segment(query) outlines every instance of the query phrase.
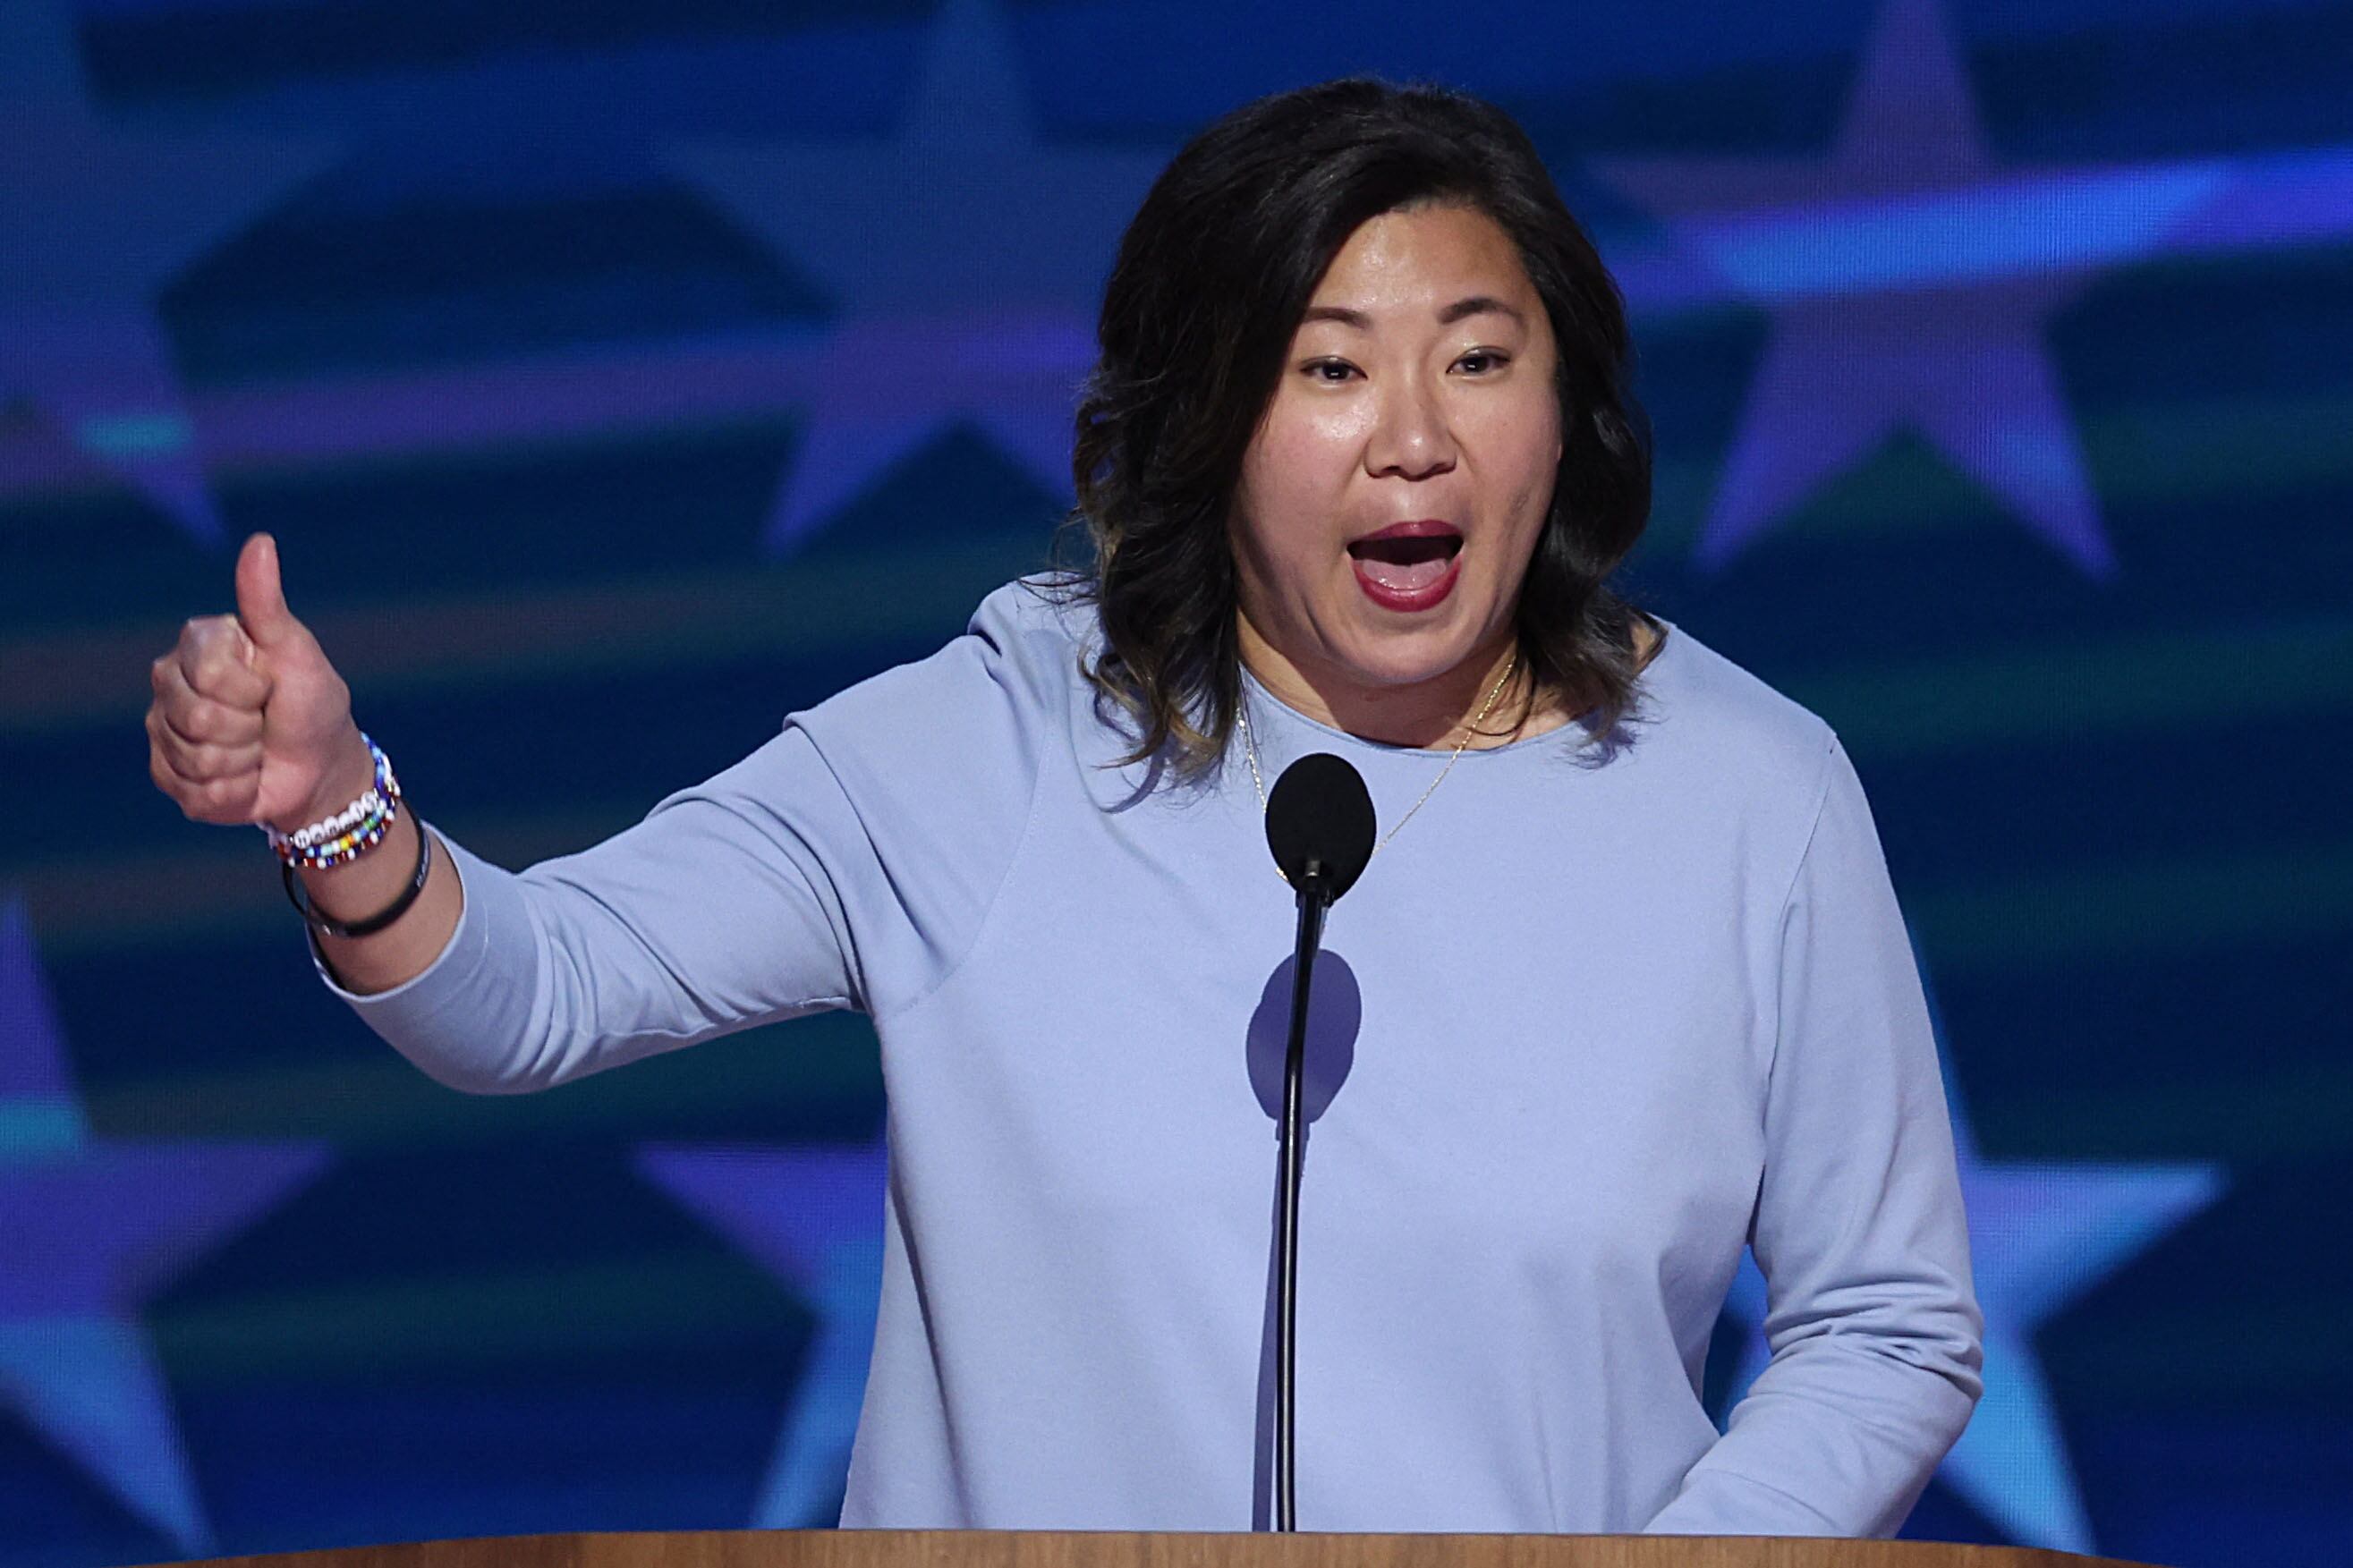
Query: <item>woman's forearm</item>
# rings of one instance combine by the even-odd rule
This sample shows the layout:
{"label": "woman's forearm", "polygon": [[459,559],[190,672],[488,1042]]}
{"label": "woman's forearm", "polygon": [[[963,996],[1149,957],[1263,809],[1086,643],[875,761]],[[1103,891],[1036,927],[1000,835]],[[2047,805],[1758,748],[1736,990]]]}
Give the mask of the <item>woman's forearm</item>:
{"label": "woman's forearm", "polygon": [[[319,950],[341,984],[355,994],[371,994],[389,990],[421,973],[446,947],[458,925],[462,907],[459,880],[443,847],[434,845],[426,881],[411,906],[386,927],[363,937],[343,937],[317,931]],[[409,885],[417,862],[421,823],[406,801],[382,842],[356,859],[334,868],[298,869],[305,892],[322,913],[342,922],[365,920],[391,905]],[[332,777],[324,796],[337,803],[317,812],[312,819],[336,809],[370,787],[374,760],[364,748]]]}

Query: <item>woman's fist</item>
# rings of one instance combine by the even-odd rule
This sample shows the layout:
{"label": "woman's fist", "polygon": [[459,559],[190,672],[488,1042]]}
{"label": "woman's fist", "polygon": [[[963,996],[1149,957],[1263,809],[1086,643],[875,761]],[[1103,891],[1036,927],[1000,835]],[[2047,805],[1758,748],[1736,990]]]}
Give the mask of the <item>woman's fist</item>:
{"label": "woman's fist", "polygon": [[184,625],[177,644],[151,666],[154,698],[146,716],[153,782],[194,820],[224,825],[268,823],[288,832],[346,805],[368,785],[372,761],[351,714],[349,689],[283,598],[274,540],[265,532],[248,538],[235,564],[236,614],[192,618]]}

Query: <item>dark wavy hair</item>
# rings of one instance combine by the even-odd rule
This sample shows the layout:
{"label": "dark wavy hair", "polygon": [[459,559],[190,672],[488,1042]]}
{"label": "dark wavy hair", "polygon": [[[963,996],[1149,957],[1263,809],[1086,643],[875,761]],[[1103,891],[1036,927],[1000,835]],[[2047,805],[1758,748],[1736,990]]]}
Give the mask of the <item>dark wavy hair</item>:
{"label": "dark wavy hair", "polygon": [[1198,779],[1223,756],[1240,697],[1236,574],[1227,524],[1245,453],[1274,391],[1297,325],[1338,249],[1364,221],[1398,207],[1459,203],[1487,214],[1513,238],[1556,339],[1563,453],[1550,508],[1520,591],[1515,626],[1521,658],[1535,675],[1514,730],[1543,692],[1572,701],[1590,733],[1607,737],[1636,704],[1636,617],[1662,640],[1666,628],[1603,585],[1642,533],[1651,503],[1650,430],[1631,389],[1631,350],[1620,291],[1523,131],[1501,110],[1454,89],[1353,77],[1266,97],[1225,115],[1190,140],[1157,179],[1125,232],[1106,287],[1098,330],[1100,354],[1077,413],[1073,465],[1077,499],[1060,540],[1091,546],[1091,561],[1057,577],[1060,599],[1094,604],[1103,640],[1083,674],[1135,741],[1123,762],[1142,761],[1172,746],[1175,775]]}

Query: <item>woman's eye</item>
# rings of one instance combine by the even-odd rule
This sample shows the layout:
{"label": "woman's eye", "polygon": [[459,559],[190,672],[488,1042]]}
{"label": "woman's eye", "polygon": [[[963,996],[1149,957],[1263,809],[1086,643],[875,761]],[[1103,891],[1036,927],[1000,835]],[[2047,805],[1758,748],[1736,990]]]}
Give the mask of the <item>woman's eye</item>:
{"label": "woman's eye", "polygon": [[1468,369],[1472,374],[1483,374],[1501,368],[1509,362],[1509,356],[1496,352],[1481,350],[1469,352],[1457,361],[1457,365]]}
{"label": "woman's eye", "polygon": [[1330,383],[1343,382],[1355,373],[1355,367],[1342,360],[1319,360],[1311,362],[1303,368],[1311,379]]}

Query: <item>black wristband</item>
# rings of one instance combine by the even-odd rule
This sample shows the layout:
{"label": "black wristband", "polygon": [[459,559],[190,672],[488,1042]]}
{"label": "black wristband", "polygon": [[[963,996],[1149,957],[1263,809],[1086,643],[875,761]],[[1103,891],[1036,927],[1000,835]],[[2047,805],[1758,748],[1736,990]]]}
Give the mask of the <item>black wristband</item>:
{"label": "black wristband", "polygon": [[336,921],[322,913],[310,900],[291,863],[281,863],[281,876],[290,900],[309,925],[337,937],[362,937],[380,931],[400,917],[417,898],[427,879],[430,862],[430,835],[420,818],[416,824],[420,842],[418,860],[409,884],[389,907],[375,916],[348,923]]}

